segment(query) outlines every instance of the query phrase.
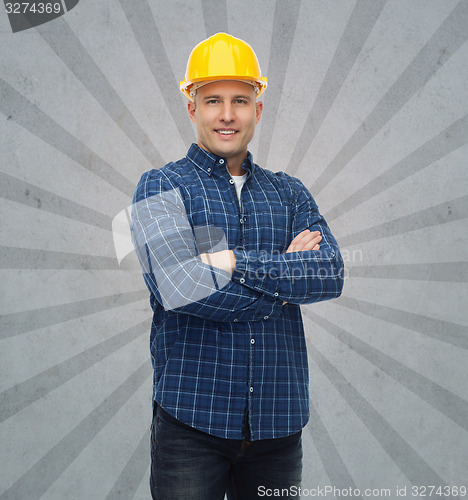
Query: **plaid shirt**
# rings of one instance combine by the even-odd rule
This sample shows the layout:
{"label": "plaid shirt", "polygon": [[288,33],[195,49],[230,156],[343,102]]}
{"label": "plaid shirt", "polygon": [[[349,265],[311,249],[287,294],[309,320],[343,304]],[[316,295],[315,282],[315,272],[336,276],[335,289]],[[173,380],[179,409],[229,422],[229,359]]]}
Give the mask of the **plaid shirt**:
{"label": "plaid shirt", "polygon": [[[154,376],[153,399],[178,420],[197,429],[222,438],[243,439],[243,418],[247,409],[251,440],[283,437],[297,432],[306,424],[309,414],[308,365],[300,305],[334,298],[340,295],[343,283],[343,265],[338,246],[310,193],[300,181],[282,172],[274,173],[255,165],[250,152],[242,164],[248,175],[241,191],[240,205],[225,159],[209,153],[193,144],[184,159],[143,175],[135,192],[132,210],[132,237],[150,293],[150,301],[154,313],[150,342]],[[320,250],[284,253],[295,235],[307,228],[321,231]],[[199,254],[219,251],[223,249],[232,249],[238,262],[232,275],[202,262]]]}

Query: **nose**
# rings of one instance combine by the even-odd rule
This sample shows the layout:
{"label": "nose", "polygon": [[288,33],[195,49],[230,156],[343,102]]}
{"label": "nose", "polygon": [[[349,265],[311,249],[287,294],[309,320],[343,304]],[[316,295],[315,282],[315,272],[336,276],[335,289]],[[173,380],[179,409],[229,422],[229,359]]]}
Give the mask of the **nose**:
{"label": "nose", "polygon": [[219,119],[225,123],[230,123],[234,121],[235,119],[235,114],[234,109],[231,102],[224,102],[222,107]]}

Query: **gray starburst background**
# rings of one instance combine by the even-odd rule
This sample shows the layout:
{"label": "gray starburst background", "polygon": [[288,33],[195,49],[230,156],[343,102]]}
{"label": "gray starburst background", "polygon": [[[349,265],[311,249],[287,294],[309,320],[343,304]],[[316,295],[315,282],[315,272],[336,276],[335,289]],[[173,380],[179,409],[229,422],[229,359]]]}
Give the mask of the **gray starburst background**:
{"label": "gray starburst background", "polygon": [[303,307],[310,361],[311,420],[304,432],[304,488],[330,485],[340,488],[389,488],[396,499],[396,489],[416,485],[468,486],[468,335],[467,292],[468,270],[467,232],[468,202],[468,0],[454,0],[234,0],[103,0],[92,2],[82,0],[70,13],[36,28],[12,34],[5,12],[0,13],[1,246],[0,393],[0,499],[148,499],[149,438],[151,383],[148,294],[132,255],[118,265],[111,232],[113,218],[130,203],[134,187],[144,171],[182,157],[195,137],[179,87],[191,47],[207,36],[223,30],[250,42],[270,83],[264,98],[265,111],[250,149],[258,163],[274,171],[283,170],[300,178],[311,190],[342,248],[348,275],[343,296],[336,301]]}

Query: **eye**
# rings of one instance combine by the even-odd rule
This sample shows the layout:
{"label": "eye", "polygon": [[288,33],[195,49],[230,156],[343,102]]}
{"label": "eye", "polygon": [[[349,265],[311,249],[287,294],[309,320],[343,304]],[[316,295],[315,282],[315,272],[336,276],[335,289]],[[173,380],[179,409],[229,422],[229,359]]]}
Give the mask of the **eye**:
{"label": "eye", "polygon": [[239,98],[240,99],[236,99],[234,102],[237,104],[241,104],[243,105],[247,104],[247,100]]}
{"label": "eye", "polygon": [[208,104],[215,104],[219,102],[217,99],[210,99],[205,102]]}

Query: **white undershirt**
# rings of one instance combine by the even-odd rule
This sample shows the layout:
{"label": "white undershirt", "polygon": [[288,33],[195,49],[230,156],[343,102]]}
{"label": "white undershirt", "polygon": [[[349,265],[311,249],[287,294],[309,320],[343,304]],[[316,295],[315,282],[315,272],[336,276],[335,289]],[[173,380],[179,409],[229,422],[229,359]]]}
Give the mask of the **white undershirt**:
{"label": "white undershirt", "polygon": [[240,195],[242,187],[246,179],[247,176],[247,172],[246,174],[239,176],[230,175],[233,178],[235,185],[237,195],[240,205]]}

